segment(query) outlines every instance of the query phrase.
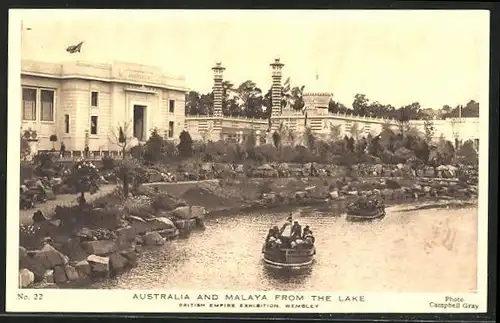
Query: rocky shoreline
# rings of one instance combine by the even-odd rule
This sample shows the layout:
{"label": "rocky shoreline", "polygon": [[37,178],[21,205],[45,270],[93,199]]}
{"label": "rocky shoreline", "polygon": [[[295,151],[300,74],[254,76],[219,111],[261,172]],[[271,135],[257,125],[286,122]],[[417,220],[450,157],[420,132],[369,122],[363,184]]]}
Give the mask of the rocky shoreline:
{"label": "rocky shoreline", "polygon": [[451,177],[394,177],[358,176],[337,177],[237,178],[227,179],[205,183],[194,183],[183,192],[177,192],[174,185],[159,183],[142,187],[135,195],[124,200],[115,192],[96,200],[83,210],[80,206],[57,207],[53,216],[29,226],[21,226],[19,256],[19,283],[21,288],[56,288],[84,284],[95,279],[117,275],[137,264],[142,249],[160,246],[173,239],[188,238],[192,230],[203,230],[205,217],[272,209],[302,206],[325,205],[335,210],[335,214],[340,214],[348,201],[361,196],[378,196],[384,199],[388,205],[427,201],[474,200],[478,193],[477,182]]}

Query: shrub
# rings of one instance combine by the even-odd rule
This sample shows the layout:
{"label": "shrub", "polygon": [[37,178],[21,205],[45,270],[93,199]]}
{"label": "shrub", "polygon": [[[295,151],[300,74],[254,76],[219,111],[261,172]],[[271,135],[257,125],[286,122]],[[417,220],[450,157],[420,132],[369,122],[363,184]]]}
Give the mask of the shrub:
{"label": "shrub", "polygon": [[30,146],[28,142],[25,138],[21,136],[20,139],[20,157],[22,161],[24,161],[28,159],[31,154],[31,150]]}
{"label": "shrub", "polygon": [[104,156],[102,159],[102,166],[103,170],[113,170],[116,166],[114,158],[110,156]]}
{"label": "shrub", "polygon": [[474,144],[471,140],[467,140],[464,144],[460,146],[456,153],[457,159],[462,163],[468,165],[478,165],[479,159],[478,153],[477,152],[474,148]]}
{"label": "shrub", "polygon": [[279,154],[278,150],[275,146],[271,145],[263,145],[261,146],[255,147],[251,153],[250,153],[249,157],[260,163],[266,162],[270,162],[278,160]]}
{"label": "shrub", "polygon": [[45,152],[43,153],[39,153],[33,158],[32,165],[34,166],[35,174],[38,176],[51,178],[58,173],[56,163],[57,157],[54,153]]}
{"label": "shrub", "polygon": [[91,192],[98,189],[101,176],[97,167],[93,163],[89,161],[84,160],[78,162],[74,164],[69,180],[72,186],[81,194],[80,198],[83,199],[85,192]]}
{"label": "shrub", "polygon": [[193,151],[193,141],[188,131],[183,130],[180,134],[179,139],[179,143],[177,146],[177,148],[181,156],[185,157],[189,157],[192,155]]}

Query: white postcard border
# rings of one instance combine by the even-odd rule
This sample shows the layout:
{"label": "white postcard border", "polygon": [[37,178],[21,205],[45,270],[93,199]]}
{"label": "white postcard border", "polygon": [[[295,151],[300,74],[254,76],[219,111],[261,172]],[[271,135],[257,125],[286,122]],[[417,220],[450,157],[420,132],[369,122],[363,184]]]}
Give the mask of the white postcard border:
{"label": "white postcard border", "polygon": [[[18,214],[19,186],[19,148],[20,110],[15,108],[20,106],[20,76],[21,16],[32,16],[37,14],[35,10],[16,9],[9,12],[9,43],[8,90],[8,160],[7,197],[6,308],[7,312],[150,312],[154,313],[177,312],[222,312],[240,313],[251,312],[276,313],[280,312],[307,313],[438,313],[481,313],[487,311],[488,197],[489,108],[480,111],[480,126],[481,131],[479,162],[478,236],[477,293],[372,293],[351,291],[346,293],[277,292],[221,291],[140,291],[118,290],[18,289],[19,218],[12,215]],[[483,82],[480,106],[489,107],[489,11],[474,10],[483,17],[485,33],[482,48],[482,67],[480,72]],[[194,15],[202,14],[204,19],[224,15],[224,11],[194,11],[170,10],[163,13],[171,17],[191,19]],[[84,13],[95,17],[95,10],[82,11],[78,10],[52,10],[44,10],[44,20],[56,16],[67,16],[78,13],[81,18]],[[120,10],[124,16],[142,17],[152,13],[158,16],[159,10],[148,11]],[[462,299],[462,302],[448,301],[459,305],[451,308],[432,307],[432,304],[447,303],[447,297],[454,299]],[[303,301],[275,300],[276,295],[303,296]],[[242,304],[263,304],[277,304],[279,308],[238,307]],[[196,301],[196,296],[201,295],[219,295],[217,300]],[[324,11],[308,11],[309,14],[317,14],[320,19],[333,19]],[[207,304],[205,307],[180,307],[179,303],[201,303]],[[311,308],[287,308],[285,304],[319,305]],[[169,294],[178,296],[189,295],[190,300],[165,299]],[[370,18],[373,12],[356,10],[357,14],[365,19]],[[117,12],[112,10],[102,10],[99,14],[107,17]],[[338,299],[356,296],[358,301],[350,302],[342,302]],[[212,307],[208,304],[236,304],[236,307]],[[330,301],[313,301],[313,296],[330,297]],[[225,300],[226,295],[239,295],[240,300]],[[350,11],[343,10],[342,15],[335,15],[341,19],[345,19]],[[251,295],[260,295],[259,300],[247,300]],[[408,11],[399,10],[398,14],[408,14]],[[140,296],[153,299],[140,300]],[[301,13],[291,11],[291,15]],[[473,308],[465,304],[478,306]],[[263,296],[268,299],[261,301]],[[246,10],[242,14],[249,14]],[[270,11],[266,14],[274,14]]]}

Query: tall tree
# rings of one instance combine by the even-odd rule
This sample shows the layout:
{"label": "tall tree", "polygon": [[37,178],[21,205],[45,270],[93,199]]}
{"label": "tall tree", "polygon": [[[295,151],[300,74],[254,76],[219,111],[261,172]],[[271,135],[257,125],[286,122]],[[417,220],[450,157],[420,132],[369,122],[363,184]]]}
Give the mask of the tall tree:
{"label": "tall tree", "polygon": [[365,94],[361,94],[359,93],[354,96],[354,99],[352,105],[354,115],[359,115],[363,116],[367,114],[369,105],[369,101]]}

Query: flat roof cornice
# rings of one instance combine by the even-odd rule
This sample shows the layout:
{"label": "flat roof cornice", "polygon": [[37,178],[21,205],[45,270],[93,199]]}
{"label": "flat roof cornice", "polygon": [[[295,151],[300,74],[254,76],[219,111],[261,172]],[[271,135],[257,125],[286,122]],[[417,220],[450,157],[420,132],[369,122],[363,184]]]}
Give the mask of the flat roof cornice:
{"label": "flat roof cornice", "polygon": [[132,85],[145,86],[163,89],[174,90],[186,92],[190,92],[190,89],[186,87],[171,86],[171,85],[153,83],[141,82],[137,82],[129,80],[125,80],[114,78],[107,78],[97,77],[78,75],[56,75],[44,73],[21,71],[21,75],[54,79],[61,80],[77,79],[93,81],[98,81],[112,83],[118,83]]}

